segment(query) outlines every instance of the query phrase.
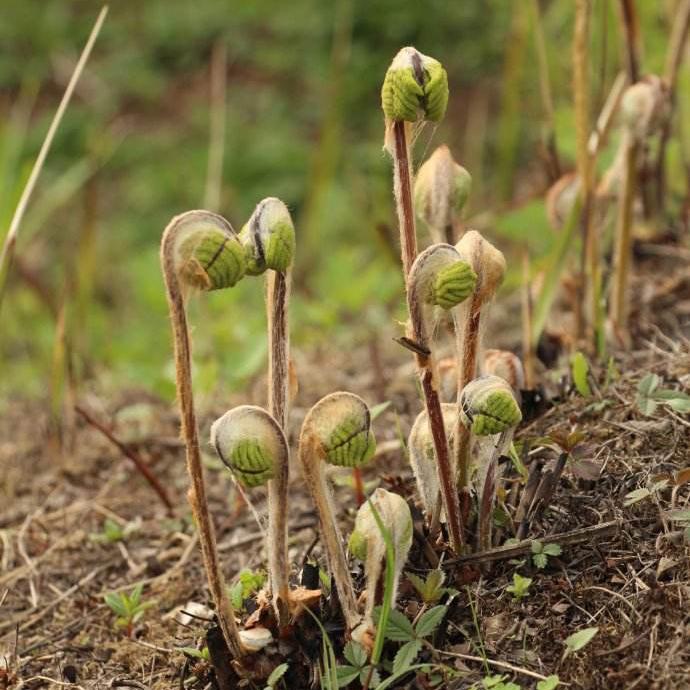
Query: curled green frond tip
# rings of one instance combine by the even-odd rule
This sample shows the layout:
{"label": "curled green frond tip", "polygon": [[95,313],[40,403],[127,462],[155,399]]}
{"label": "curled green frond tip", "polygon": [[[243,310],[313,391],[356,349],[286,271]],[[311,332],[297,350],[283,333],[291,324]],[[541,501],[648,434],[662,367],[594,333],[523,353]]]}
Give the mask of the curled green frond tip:
{"label": "curled green frond tip", "polygon": [[283,273],[288,270],[294,259],[296,246],[295,231],[289,211],[284,203],[277,198],[269,197],[260,202],[250,218],[240,232],[240,237],[245,249],[247,257],[247,273],[254,276],[259,275],[268,269]]}
{"label": "curled green frond tip", "polygon": [[232,287],[244,276],[247,266],[244,250],[236,236],[227,234],[216,228],[207,228],[191,234],[181,242],[179,249],[181,258],[180,277],[191,286],[203,290],[212,290]]}
{"label": "curled green frond tip", "polygon": [[223,457],[228,467],[244,487],[250,488],[262,485],[274,476],[274,463],[270,451],[256,439],[242,439],[235,444],[228,455]]}
{"label": "curled green frond tip", "polygon": [[347,467],[358,467],[366,463],[373,457],[376,447],[375,438],[371,429],[371,415],[366,403],[357,395],[347,392],[336,392],[326,396],[316,403],[309,412],[303,424],[302,434],[312,437],[316,443],[318,455],[333,465]]}
{"label": "curled green frond tip", "polygon": [[369,428],[362,428],[360,417],[353,416],[344,421],[337,427],[333,431],[325,446],[327,461],[337,466],[348,467],[359,467],[367,463],[374,455],[376,448],[375,437]]}
{"label": "curled green frond tip", "polygon": [[399,51],[388,70],[385,77],[381,92],[382,106],[385,115],[389,120],[414,122],[420,119],[438,122],[443,118],[447,106],[449,91],[446,71],[438,61],[417,51],[410,46]]}
{"label": "curled green frond tip", "polygon": [[228,411],[211,426],[211,441],[223,463],[229,468],[237,480],[245,487],[252,488],[264,484],[275,476],[277,467],[287,462],[288,452],[285,437],[276,420],[267,412],[259,407],[244,405]]}
{"label": "curled green frond tip", "polygon": [[361,561],[365,561],[367,556],[367,535],[356,530],[352,532],[348,541],[348,548],[354,557]]}
{"label": "curled green frond tip", "polygon": [[464,425],[471,430],[474,435],[484,436],[501,433],[519,424],[522,419],[522,415],[514,394],[509,384],[499,377],[492,375],[486,375],[472,381],[463,389],[460,400],[461,418]]}
{"label": "curled green frond tip", "polygon": [[438,271],[432,285],[432,303],[446,310],[451,309],[469,297],[475,289],[477,276],[468,263],[459,259],[454,263]]}

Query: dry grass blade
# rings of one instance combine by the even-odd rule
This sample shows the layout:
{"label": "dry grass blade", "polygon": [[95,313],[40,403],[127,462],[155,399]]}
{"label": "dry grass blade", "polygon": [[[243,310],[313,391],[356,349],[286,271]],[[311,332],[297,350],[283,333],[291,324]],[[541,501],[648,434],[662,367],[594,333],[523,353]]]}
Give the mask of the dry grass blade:
{"label": "dry grass blade", "polygon": [[66,111],[77,83],[89,58],[91,52],[108,12],[107,4],[101,10],[73,72],[47,133],[28,179],[13,215],[0,257],[0,309],[4,297],[6,281],[16,246],[16,241],[20,225],[58,128]]}

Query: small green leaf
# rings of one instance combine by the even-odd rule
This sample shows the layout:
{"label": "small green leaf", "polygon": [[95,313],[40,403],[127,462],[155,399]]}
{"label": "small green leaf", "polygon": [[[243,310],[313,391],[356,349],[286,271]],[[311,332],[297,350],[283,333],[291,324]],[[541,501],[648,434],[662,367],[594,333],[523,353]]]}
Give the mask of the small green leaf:
{"label": "small green leaf", "polygon": [[[411,622],[399,611],[395,609],[391,609],[389,616],[385,634],[386,639],[393,641],[407,642],[415,639],[415,632]],[[374,611],[374,616],[375,622],[378,622],[378,617],[380,614],[380,607],[376,607]]]}
{"label": "small green leaf", "polygon": [[554,690],[560,683],[558,675],[551,675],[546,678],[542,680],[537,683],[536,690]]}
{"label": "small green leaf", "polygon": [[532,554],[540,554],[543,552],[544,548],[541,542],[537,540],[533,540],[531,544],[531,550]]}
{"label": "small green leaf", "polygon": [[422,646],[421,640],[411,640],[401,647],[396,654],[393,663],[393,673],[397,673],[403,671],[412,665],[417,657]]}
{"label": "small green leaf", "polygon": [[368,680],[370,688],[377,688],[381,681],[380,676],[377,670],[370,665],[369,665],[361,669],[359,676],[360,682],[363,686]]}
{"label": "small green leaf", "polygon": [[647,488],[641,488],[627,493],[623,505],[627,507],[632,505],[643,500],[648,497],[652,494],[651,490]]}
{"label": "small green leaf", "polygon": [[656,389],[661,381],[660,377],[657,374],[649,373],[639,382],[637,390],[640,395],[646,397],[650,397],[651,395]]}
{"label": "small green leaf", "polygon": [[517,573],[513,573],[513,584],[506,587],[507,591],[513,594],[514,598],[520,599],[528,594],[528,590],[532,582],[532,578],[527,578],[522,576]]}
{"label": "small green leaf", "polygon": [[585,356],[580,352],[576,352],[571,359],[571,365],[573,382],[579,394],[584,397],[591,397],[591,391],[588,380],[589,368],[589,364]]}
{"label": "small green leaf", "polygon": [[289,663],[282,663],[273,670],[266,681],[268,686],[272,689],[274,687],[287,671],[289,667]]}
{"label": "small green leaf", "polygon": [[553,543],[552,544],[548,544],[543,547],[543,552],[549,556],[558,556],[562,554],[562,550],[559,544]]}
{"label": "small green leaf", "polygon": [[204,647],[200,650],[196,648],[192,647],[178,647],[177,650],[188,656],[202,660],[210,660],[210,655],[208,649],[208,647]]}
{"label": "small green leaf", "polygon": [[564,653],[564,657],[571,652],[576,652],[588,645],[598,632],[598,627],[589,627],[576,632],[567,637],[565,641],[566,648]]}
{"label": "small green leaf", "polygon": [[543,553],[533,554],[533,563],[538,569],[542,569],[546,567],[548,560],[547,555]]}
{"label": "small green leaf", "polygon": [[434,633],[442,621],[447,611],[447,606],[440,605],[432,608],[425,612],[420,618],[416,625],[415,631],[417,636],[421,638],[427,637]]}
{"label": "small green leaf", "polygon": [[338,686],[336,687],[341,688],[345,687],[358,678],[360,671],[359,667],[345,665],[341,666],[337,666],[335,670]]}
{"label": "small green leaf", "polygon": [[366,664],[368,657],[367,652],[362,645],[354,641],[350,641],[346,645],[343,651],[343,654],[346,660],[350,662],[354,666],[361,668]]}

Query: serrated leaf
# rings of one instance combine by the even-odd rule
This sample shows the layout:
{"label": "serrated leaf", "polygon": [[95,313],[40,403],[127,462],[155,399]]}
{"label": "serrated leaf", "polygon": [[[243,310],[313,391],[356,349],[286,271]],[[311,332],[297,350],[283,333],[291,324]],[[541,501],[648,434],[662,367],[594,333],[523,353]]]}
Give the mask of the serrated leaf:
{"label": "serrated leaf", "polygon": [[551,675],[546,678],[542,680],[537,683],[536,690],[554,690],[560,683],[558,675]]}
{"label": "serrated leaf", "polygon": [[598,627],[588,627],[572,634],[566,638],[564,642],[566,646],[565,654],[572,652],[576,652],[582,649],[591,642],[598,632]]}
{"label": "serrated leaf", "polygon": [[343,654],[346,660],[350,662],[354,666],[361,668],[366,664],[368,657],[367,652],[362,645],[354,641],[350,641],[346,645],[343,651]]}
{"label": "serrated leaf", "polygon": [[337,666],[335,670],[338,686],[339,689],[347,686],[353,681],[358,678],[361,669],[358,667],[344,665],[342,666]]}
{"label": "serrated leaf", "polygon": [[403,671],[412,665],[417,657],[422,646],[421,640],[411,640],[402,646],[395,655],[393,663],[393,673],[398,673]]}
{"label": "serrated leaf", "polygon": [[591,391],[588,380],[589,364],[585,356],[580,352],[576,352],[571,359],[571,365],[573,382],[579,394],[584,397],[588,397],[591,396]]}
{"label": "serrated leaf", "polygon": [[542,569],[546,567],[548,560],[547,556],[543,553],[533,554],[533,563],[537,568]]}
{"label": "serrated leaf", "polygon": [[[387,640],[405,642],[415,639],[415,633],[411,622],[399,610],[392,609],[389,613],[385,636]],[[381,611],[381,607],[377,606],[374,610],[374,622],[378,624]]]}
{"label": "serrated leaf", "polygon": [[287,671],[289,667],[289,663],[282,663],[273,670],[269,676],[266,682],[269,687],[273,687],[283,676]]}
{"label": "serrated leaf", "polygon": [[626,494],[625,499],[623,505],[626,507],[630,506],[650,496],[652,492],[647,488],[641,488]]}
{"label": "serrated leaf", "polygon": [[440,605],[432,608],[427,611],[421,616],[416,625],[415,631],[417,636],[423,638],[429,636],[434,633],[442,621],[447,611],[447,606]]}
{"label": "serrated leaf", "polygon": [[659,376],[653,373],[645,375],[638,384],[637,390],[639,394],[645,397],[649,397],[657,388],[661,380]]}
{"label": "serrated leaf", "polygon": [[549,556],[558,556],[562,554],[562,550],[559,544],[555,543],[552,543],[544,545],[543,552]]}
{"label": "serrated leaf", "polygon": [[681,413],[686,413],[690,412],[690,398],[680,398],[676,397],[665,401],[674,411]]}
{"label": "serrated leaf", "polygon": [[381,682],[380,676],[378,670],[374,668],[372,672],[372,666],[368,665],[361,670],[359,676],[360,682],[363,686],[369,680],[369,687],[373,688],[377,688]]}

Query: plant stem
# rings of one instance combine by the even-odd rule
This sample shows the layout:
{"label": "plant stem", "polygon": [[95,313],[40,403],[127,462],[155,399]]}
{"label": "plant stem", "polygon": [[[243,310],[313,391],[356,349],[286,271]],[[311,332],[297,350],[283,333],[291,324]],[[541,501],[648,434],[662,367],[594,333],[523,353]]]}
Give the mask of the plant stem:
{"label": "plant stem", "polygon": [[396,121],[392,124],[394,137],[394,191],[396,202],[396,207],[400,231],[403,274],[406,281],[413,263],[417,255],[417,246],[416,231],[411,188],[411,168],[407,138],[406,125],[404,121]]}
{"label": "plant stem", "polygon": [[[589,45],[591,0],[576,0],[576,14],[573,44],[573,79],[577,150],[577,171],[581,181],[581,209],[580,224],[583,241],[583,252],[581,264],[580,291],[587,284],[587,297],[592,340],[596,343],[601,329],[599,300],[600,294],[600,274],[599,257],[600,251],[597,233],[593,231],[591,220],[593,204],[593,179],[591,158],[588,151],[589,125],[589,62],[587,58]],[[585,331],[584,323],[578,323],[577,328],[577,337],[582,337]],[[587,273],[588,281],[583,280]]]}
{"label": "plant stem", "polygon": [[53,141],[56,133],[68,106],[77,83],[90,56],[92,49],[99,34],[108,12],[108,5],[102,7],[68,83],[60,103],[53,118],[15,210],[0,254],[0,308],[5,294],[6,283],[16,248],[17,235],[27,207]]}
{"label": "plant stem", "polygon": [[[452,549],[457,553],[461,553],[463,542],[463,531],[457,492],[451,461],[439,394],[436,385],[437,378],[434,374],[435,364],[432,355],[416,354],[416,361],[437,462],[442,501],[448,525]],[[431,353],[431,345],[425,326],[422,296],[418,295],[414,285],[409,284],[407,295],[413,341]],[[432,516],[432,523],[436,522],[436,516]]]}
{"label": "plant stem", "polygon": [[562,173],[557,148],[554,121],[554,110],[545,41],[539,4],[539,0],[531,0],[534,34],[539,74],[540,91],[543,111],[544,143],[547,159],[547,172],[550,182],[554,182],[561,177]]}
{"label": "plant stem", "polygon": [[[413,340],[429,350],[423,319],[423,306],[408,279],[411,268],[417,255],[417,246],[415,222],[411,188],[411,170],[405,122],[396,120],[392,125],[393,129],[394,177],[394,190],[401,240],[402,261]],[[446,512],[451,540],[451,546],[456,553],[460,553],[463,545],[461,521],[457,494],[450,462],[450,454],[443,419],[440,400],[433,371],[434,365],[432,356],[415,355],[437,460],[444,508]]]}
{"label": "plant stem", "polygon": [[632,139],[631,135],[626,133],[624,171],[622,190],[619,202],[616,229],[616,239],[614,253],[613,281],[610,305],[610,317],[614,332],[624,344],[629,340],[628,324],[628,277],[630,266],[632,250],[632,217],[636,183],[636,173],[637,145]]}
{"label": "plant stem", "polygon": [[[290,274],[285,274],[275,271],[270,271],[267,276],[267,305],[269,360],[268,390],[269,412],[276,420],[286,435],[289,410],[288,394],[289,376],[289,341],[288,310],[290,287]],[[289,462],[286,456],[285,461],[276,467],[274,477],[268,482],[269,566],[273,596],[281,627],[286,625],[289,613],[288,605],[289,599],[287,533]]]}
{"label": "plant stem", "polygon": [[304,476],[312,495],[319,518],[320,530],[330,569],[334,579],[343,614],[348,631],[354,630],[361,621],[357,608],[352,580],[342,543],[342,538],[338,528],[333,503],[333,497],[327,484],[323,469],[323,462],[320,456],[319,442],[310,431],[305,430],[299,444],[299,454]]}
{"label": "plant stem", "polygon": [[219,623],[228,647],[235,658],[240,659],[243,655],[242,647],[232,608],[227,596],[225,582],[220,566],[214,530],[208,508],[198,435],[192,388],[190,341],[184,301],[178,276],[175,267],[175,241],[178,230],[182,227],[178,218],[174,218],[164,232],[161,249],[161,258],[173,331],[178,401],[181,415],[182,432],[185,440],[187,468],[191,483],[188,497],[197,526],[204,564]]}
{"label": "plant stem", "polygon": [[523,358],[525,378],[525,388],[528,390],[534,390],[535,382],[535,371],[534,364],[536,355],[532,336],[534,316],[533,317],[534,308],[530,275],[530,262],[529,251],[526,246],[523,251],[522,261],[523,275],[522,306],[522,330]]}

